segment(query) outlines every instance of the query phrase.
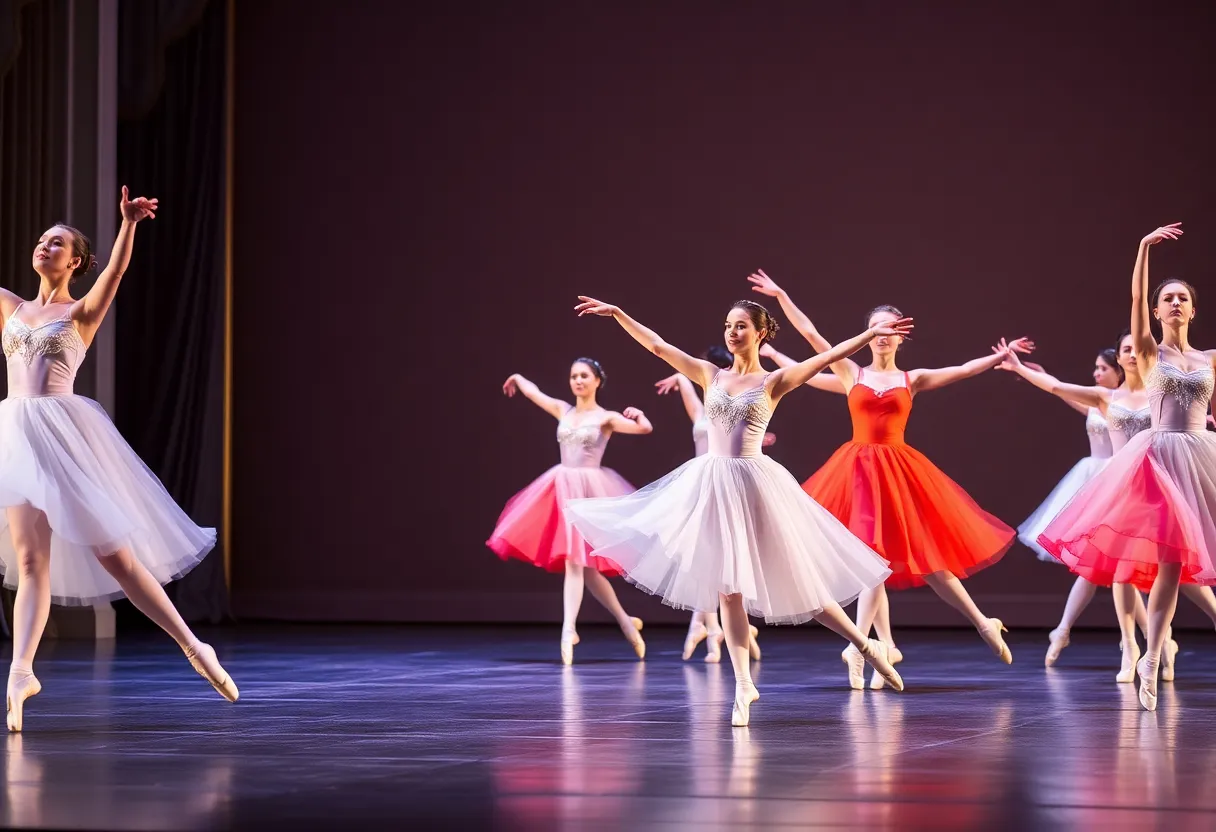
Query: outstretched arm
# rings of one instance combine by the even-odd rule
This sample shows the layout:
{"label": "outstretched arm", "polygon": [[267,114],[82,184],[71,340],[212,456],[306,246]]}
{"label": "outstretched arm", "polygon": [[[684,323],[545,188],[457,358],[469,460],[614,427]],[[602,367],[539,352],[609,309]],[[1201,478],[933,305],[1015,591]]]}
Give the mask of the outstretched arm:
{"label": "outstretched arm", "polygon": [[86,344],[91,343],[93,336],[103,320],[115,296],[122,277],[130,261],[136,225],[143,219],[154,218],[158,207],[158,199],[141,197],[130,200],[127,186],[122,186],[120,205],[122,222],[113,247],[109,261],[88,293],[73,305],[71,316],[76,323]]}
{"label": "outstretched arm", "polygon": [[[847,392],[839,377],[831,372],[820,372],[813,376],[805,383],[809,386],[827,392],[842,394]],[[765,344],[760,349],[760,356],[769,358],[780,367],[791,367],[797,365],[797,361]]]}
{"label": "outstretched arm", "polygon": [[532,382],[518,374],[512,374],[503,385],[503,393],[511,398],[518,392],[534,404],[555,418],[559,419],[572,407],[568,403],[551,397],[545,394]]}
{"label": "outstretched arm", "polygon": [[998,364],[1001,369],[1012,371],[1040,389],[1052,394],[1077,407],[1080,412],[1087,413],[1089,407],[1096,407],[1104,411],[1110,400],[1110,390],[1104,387],[1075,385],[1062,382],[1047,372],[1030,368],[1023,363],[1015,352],[1006,345],[1002,344],[993,348],[995,357],[1002,359]]}
{"label": "outstretched arm", "polygon": [[658,394],[665,395],[673,389],[679,389],[683,405],[690,420],[694,424],[701,419],[704,409],[703,404],[697,394],[693,383],[681,373],[676,373],[666,378],[661,380],[655,384]]}
{"label": "outstretched arm", "polygon": [[[999,352],[991,355],[969,361],[962,365],[936,369],[922,369],[914,370],[909,373],[909,380],[912,394],[935,389],[969,378],[996,367],[1005,360],[1004,354]],[[1019,338],[1007,345],[1010,350],[1029,353],[1034,350],[1034,344],[1028,338]]]}
{"label": "outstretched arm", "polygon": [[875,326],[825,352],[790,367],[777,370],[769,376],[770,396],[775,402],[788,392],[804,384],[817,373],[836,362],[853,354],[879,335],[907,335],[912,329],[912,319],[904,318],[896,321]]}
{"label": "outstretched arm", "polygon": [[1133,346],[1142,375],[1146,376],[1157,360],[1157,344],[1152,334],[1150,324],[1151,318],[1149,306],[1149,249],[1154,245],[1164,240],[1177,240],[1183,233],[1180,223],[1174,223],[1160,227],[1142,239],[1139,246],[1133,273],[1131,291],[1132,296],[1130,329],[1133,340]]}
{"label": "outstretched arm", "polygon": [[629,407],[619,413],[611,412],[607,421],[613,432],[625,434],[643,435],[653,432],[653,426],[640,409]]}
{"label": "outstretched arm", "polygon": [[[794,304],[787,293],[780,287],[761,269],[747,278],[753,285],[753,290],[767,296],[776,297],[783,311],[794,327],[808,342],[816,352],[822,353],[832,349],[833,345],[820,334],[807,315]],[[842,380],[845,388],[851,387],[858,375],[859,368],[855,361],[845,358],[835,363],[831,368],[834,374]]]}
{"label": "outstretched arm", "polygon": [[579,296],[580,302],[575,308],[579,316],[594,315],[614,318],[637,342],[665,361],[676,370],[703,387],[708,387],[719,368],[710,362],[695,358],[664,341],[659,335],[633,319],[618,307],[604,303],[586,296]]}

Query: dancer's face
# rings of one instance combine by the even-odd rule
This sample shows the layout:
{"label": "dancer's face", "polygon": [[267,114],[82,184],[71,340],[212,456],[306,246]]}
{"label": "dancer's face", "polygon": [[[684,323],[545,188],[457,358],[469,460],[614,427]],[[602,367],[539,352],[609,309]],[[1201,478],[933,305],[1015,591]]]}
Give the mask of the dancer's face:
{"label": "dancer's face", "polygon": [[32,265],[35,271],[45,277],[68,274],[80,264],[80,259],[73,254],[74,235],[69,231],[59,226],[54,226],[46,231],[41,237],[32,254]]}
{"label": "dancer's face", "polygon": [[1138,364],[1135,354],[1132,336],[1129,334],[1122,339],[1119,346],[1118,355],[1118,361],[1126,374],[1134,375],[1138,374]]}
{"label": "dancer's face", "polygon": [[[871,352],[876,356],[894,355],[903,341],[903,336],[881,336],[873,339],[870,343]],[[885,311],[879,311],[872,314],[867,326],[872,327],[878,324],[892,322],[899,319],[895,314]]]}
{"label": "dancer's face", "polygon": [[728,314],[725,324],[725,332],[724,336],[727,349],[734,355],[745,353],[750,349],[758,349],[764,330],[757,330],[749,313],[744,308],[734,308]]}
{"label": "dancer's face", "polygon": [[1099,355],[1095,360],[1093,372],[1093,378],[1096,385],[1110,389],[1114,389],[1120,386],[1119,374],[1116,368],[1107,363],[1106,359]]}
{"label": "dancer's face", "polygon": [[569,380],[571,392],[577,397],[587,397],[593,395],[598,388],[600,383],[590,366],[582,362],[575,362],[571,367]]}
{"label": "dancer's face", "polygon": [[1170,282],[1161,288],[1154,314],[1163,325],[1175,327],[1188,323],[1193,319],[1195,312],[1191,293],[1185,284],[1178,282]]}

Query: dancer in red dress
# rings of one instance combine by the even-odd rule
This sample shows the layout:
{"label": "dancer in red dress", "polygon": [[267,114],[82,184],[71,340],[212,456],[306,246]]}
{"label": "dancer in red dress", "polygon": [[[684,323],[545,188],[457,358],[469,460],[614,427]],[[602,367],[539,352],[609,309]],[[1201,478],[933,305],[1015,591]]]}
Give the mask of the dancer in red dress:
{"label": "dancer in red dress", "polygon": [[560,644],[561,662],[571,665],[574,645],[578,643],[576,624],[585,586],[614,617],[640,659],[645,657],[645,644],[640,635],[642,620],[627,615],[605,575],[620,574],[611,564],[588,554],[588,546],[566,517],[564,507],[567,499],[616,496],[633,492],[634,488],[614,471],[600,466],[610,436],[614,433],[649,434],[653,427],[642,411],[631,407],[619,413],[599,407],[595,397],[606,377],[601,365],[592,358],[579,358],[571,367],[569,383],[577,404],[573,405],[542,393],[536,385],[516,373],[504,382],[503,393],[512,397],[518,392],[558,420],[557,438],[561,451],[561,460],[507,502],[487,545],[503,559],[518,558],[550,571],[565,573],[563,629]]}
{"label": "dancer in red dress", "polygon": [[[833,377],[817,386],[847,395],[854,434],[802,487],[891,564],[892,574],[884,584],[862,594],[858,600],[857,627],[868,634],[885,599],[885,585],[898,590],[927,584],[944,600],[967,617],[993,651],[1003,662],[1012,663],[1012,653],[1001,635],[1006,629],[999,619],[984,616],[958,579],[974,574],[999,560],[1013,543],[1016,531],[980,508],[966,492],[903,439],[915,395],[968,378],[997,366],[1004,359],[992,354],[955,367],[906,372],[897,368],[895,358],[903,337],[880,337],[871,342],[872,362],[864,369],[848,358],[832,364]],[[794,326],[818,353],[831,345],[773,280],[760,270],[749,277],[755,291],[776,298]],[[852,648],[843,652],[851,688],[862,689],[864,666]],[[870,326],[903,317],[893,306],[880,306],[866,316]],[[1034,347],[1027,339],[1017,339],[1006,350],[1029,351]],[[893,664],[903,657],[888,645]],[[871,681],[871,688],[881,688],[881,676]]]}

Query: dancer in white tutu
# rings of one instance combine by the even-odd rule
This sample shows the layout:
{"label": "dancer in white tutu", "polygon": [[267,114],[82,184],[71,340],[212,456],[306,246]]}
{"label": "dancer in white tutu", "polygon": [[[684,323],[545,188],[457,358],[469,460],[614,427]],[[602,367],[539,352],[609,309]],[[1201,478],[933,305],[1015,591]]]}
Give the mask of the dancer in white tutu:
{"label": "dancer in white tutu", "polygon": [[13,619],[13,655],[6,692],[8,730],[22,731],[24,701],[42,690],[31,666],[52,604],[86,604],[123,595],[178,642],[194,668],[228,700],[237,701],[238,689],[220,665],[213,649],[196,638],[165,594],[161,585],[186,573],[215,546],[215,530],[196,527],[126,443],[101,408],[91,400],[73,394],[74,377],[114,297],[130,258],[137,222],[156,216],[157,199],[130,198],[124,185],[120,205],[122,222],[109,262],[89,293],[75,301],[68,285],[96,265],[88,238],[70,226],[54,225],[44,233],[33,251],[32,264],[42,280],[37,297],[29,302],[0,289],[3,349],[7,360],[8,397],[0,404],[0,505],[6,510],[0,523],[0,561],[7,585],[16,589]]}
{"label": "dancer in white tutu", "polygon": [[569,501],[566,509],[596,555],[619,565],[629,581],[678,608],[705,611],[720,607],[736,681],[732,725],[748,725],[750,704],[759,697],[750,673],[748,612],[772,623],[800,623],[814,618],[850,641],[893,687],[902,691],[903,682],[889,661],[885,645],[865,638],[839,607],[885,580],[890,573],[886,563],[805,493],[786,469],[761,453],[761,444],[773,410],[783,396],[835,361],[856,352],[877,335],[905,335],[913,327],[910,318],[881,324],[794,367],[763,373],[757,351],[776,333],[777,323],[761,305],[743,300],[731,307],[725,322],[725,342],[735,361],[726,371],[679,350],[611,304],[580,295],[578,314],[613,317],[634,339],[705,390],[705,407],[709,420],[709,451],[633,494],[620,497]]}
{"label": "dancer in white tutu", "polygon": [[[678,389],[687,414],[691,422],[695,456],[702,456],[708,453],[709,443],[709,421],[703,404],[693,383],[681,373],[675,373],[657,382],[655,386],[661,396]],[[682,657],[685,661],[689,660],[702,640],[706,641],[706,663],[719,663],[721,656],[721,646],[724,636],[717,610],[710,612],[693,612],[684,645]],[[701,356],[723,370],[733,366],[734,358],[722,345],[713,345]],[[761,652],[758,642],[758,628],[749,624],[749,650],[752,660],[760,660]],[[775,442],[777,436],[766,432],[762,445],[766,448]]]}

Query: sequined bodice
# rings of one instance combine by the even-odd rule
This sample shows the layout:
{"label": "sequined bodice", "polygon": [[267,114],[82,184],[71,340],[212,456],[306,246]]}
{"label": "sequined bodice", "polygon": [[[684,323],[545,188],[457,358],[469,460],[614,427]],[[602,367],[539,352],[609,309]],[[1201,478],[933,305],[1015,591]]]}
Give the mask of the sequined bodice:
{"label": "sequined bodice", "polygon": [[906,372],[901,386],[875,390],[864,380],[865,372],[863,369],[848,394],[848,404],[853,427],[853,442],[869,444],[903,444],[906,427],[912,407],[912,397]]}
{"label": "sequined bodice", "polygon": [[709,444],[708,432],[709,428],[709,422],[707,416],[703,416],[693,424],[692,431],[695,453],[696,456],[703,456],[708,452]]}
{"label": "sequined bodice", "polygon": [[726,393],[719,384],[719,373],[706,391],[705,402],[705,413],[708,420],[708,453],[713,456],[738,457],[759,456],[767,426],[772,416],[772,405],[766,389],[767,375],[760,384],[732,396]]}
{"label": "sequined bodice", "polygon": [[1097,408],[1091,407],[1088,411],[1086,421],[1086,429],[1090,445],[1090,457],[1106,459],[1110,457],[1113,452],[1111,440],[1108,430],[1108,423]]}
{"label": "sequined bodice", "polygon": [[75,375],[86,354],[86,347],[73,322],[67,317],[54,320],[32,327],[19,319],[15,310],[4,324],[1,338],[7,365],[8,398],[54,395],[72,395]]}
{"label": "sequined bodice", "polygon": [[1108,433],[1113,453],[1122,449],[1133,436],[1152,427],[1152,409],[1148,406],[1137,409],[1131,409],[1113,401],[1108,407]]}
{"label": "sequined bodice", "polygon": [[561,454],[561,465],[568,467],[600,467],[609,436],[603,429],[603,415],[599,418],[583,416],[587,421],[572,427],[575,411],[571,408],[558,420],[557,437]]}
{"label": "sequined bodice", "polygon": [[1204,431],[1207,413],[1213,392],[1214,376],[1212,367],[1209,363],[1189,372],[1167,362],[1165,352],[1159,350],[1157,362],[1144,381],[1149,392],[1153,426],[1156,430],[1177,431]]}

